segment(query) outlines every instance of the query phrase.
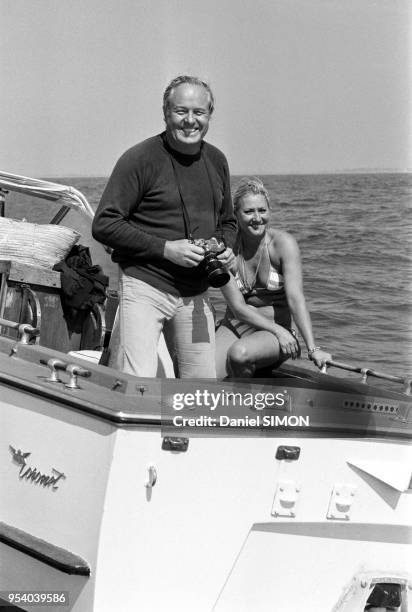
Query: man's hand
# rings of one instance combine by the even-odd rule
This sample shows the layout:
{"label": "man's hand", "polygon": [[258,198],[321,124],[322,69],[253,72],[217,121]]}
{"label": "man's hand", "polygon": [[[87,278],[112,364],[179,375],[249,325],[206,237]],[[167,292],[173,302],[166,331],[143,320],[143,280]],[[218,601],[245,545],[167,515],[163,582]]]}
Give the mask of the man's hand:
{"label": "man's hand", "polygon": [[166,241],[164,249],[164,257],[174,263],[183,267],[196,267],[204,258],[204,250],[202,247],[198,246],[186,239],[179,239],[181,240],[170,241]]}
{"label": "man's hand", "polygon": [[227,247],[221,254],[217,255],[217,258],[223,265],[227,270],[232,270],[234,267],[235,261],[236,259],[233,252],[231,248]]}

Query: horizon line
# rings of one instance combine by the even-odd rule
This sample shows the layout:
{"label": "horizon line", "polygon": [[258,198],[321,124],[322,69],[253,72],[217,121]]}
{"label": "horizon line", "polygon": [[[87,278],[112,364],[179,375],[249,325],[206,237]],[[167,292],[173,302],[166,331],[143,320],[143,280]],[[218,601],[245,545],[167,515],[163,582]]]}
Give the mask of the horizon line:
{"label": "horizon line", "polygon": [[[293,171],[263,172],[254,171],[242,172],[231,172],[229,176],[291,176],[332,175],[355,174],[408,174],[412,173],[412,168],[402,169],[404,170],[394,169],[354,168],[356,169],[349,169],[322,171]],[[41,178],[85,178],[104,179],[109,178],[110,174],[92,174],[62,173],[58,174],[54,173],[50,174],[46,173],[42,173]]]}

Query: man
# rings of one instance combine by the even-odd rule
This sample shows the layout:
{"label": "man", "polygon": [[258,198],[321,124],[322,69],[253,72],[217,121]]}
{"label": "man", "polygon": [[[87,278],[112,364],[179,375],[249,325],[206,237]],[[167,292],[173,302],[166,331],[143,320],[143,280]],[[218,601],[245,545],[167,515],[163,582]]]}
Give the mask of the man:
{"label": "man", "polygon": [[154,377],[157,370],[157,347],[160,334],[163,328],[169,349],[176,357],[180,377],[215,378],[214,333],[214,320],[207,292],[207,277],[201,264],[205,254],[203,247],[194,243],[195,239],[223,238],[227,249],[217,257],[228,267],[233,261],[232,247],[237,227],[231,205],[229,169],[225,157],[216,147],[204,142],[214,106],[214,99],[210,86],[196,77],[180,76],[173,80],[164,91],[163,108],[166,131],[130,148],[117,162],[101,199],[93,224],[93,237],[113,249],[112,259],[120,265],[119,294],[120,330],[120,367],[126,372],[141,376]]}

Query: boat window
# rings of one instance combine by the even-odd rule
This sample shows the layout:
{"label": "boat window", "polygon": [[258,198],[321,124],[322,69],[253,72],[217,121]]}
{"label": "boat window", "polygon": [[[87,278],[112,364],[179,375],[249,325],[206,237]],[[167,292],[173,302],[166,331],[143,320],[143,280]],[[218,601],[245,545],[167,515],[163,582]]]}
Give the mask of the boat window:
{"label": "boat window", "polygon": [[371,593],[368,598],[364,610],[372,612],[400,612],[402,603],[402,588],[400,584],[394,583],[377,583],[373,588]]}

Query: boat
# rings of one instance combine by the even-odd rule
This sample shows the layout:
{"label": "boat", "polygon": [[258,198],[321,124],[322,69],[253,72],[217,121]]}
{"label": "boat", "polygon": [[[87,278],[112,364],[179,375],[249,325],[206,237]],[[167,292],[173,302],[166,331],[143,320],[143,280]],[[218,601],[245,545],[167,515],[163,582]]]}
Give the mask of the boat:
{"label": "boat", "polygon": [[[0,604],[13,604],[17,610],[69,610],[75,612],[195,611],[240,612],[358,612],[372,601],[396,603],[398,611],[411,609],[412,405],[411,380],[333,361],[326,362],[322,372],[289,365],[248,380],[178,380],[171,377],[137,378],[101,364],[112,322],[106,317],[113,295],[99,308],[91,309],[80,334],[70,336],[58,301],[61,297],[60,276],[55,270],[20,264],[16,258],[0,262],[2,277],[0,296],[0,463],[3,494],[0,503]],[[0,173],[0,196],[11,190],[62,203],[62,207],[50,225],[60,224],[69,206],[90,219],[94,212],[79,192],[55,183]],[[335,368],[351,371],[351,379],[334,376]]]}

